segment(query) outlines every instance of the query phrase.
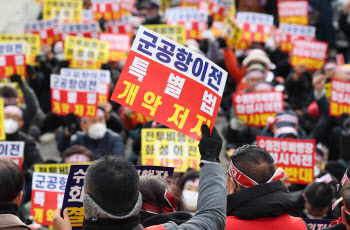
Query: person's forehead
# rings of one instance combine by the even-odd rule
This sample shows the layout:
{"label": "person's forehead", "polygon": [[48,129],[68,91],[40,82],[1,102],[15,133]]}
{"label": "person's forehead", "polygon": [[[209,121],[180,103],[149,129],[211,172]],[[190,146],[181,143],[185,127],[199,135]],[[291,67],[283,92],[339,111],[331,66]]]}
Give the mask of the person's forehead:
{"label": "person's forehead", "polygon": [[4,112],[4,115],[10,116],[14,116],[20,118],[21,120],[21,118],[17,113],[11,112]]}

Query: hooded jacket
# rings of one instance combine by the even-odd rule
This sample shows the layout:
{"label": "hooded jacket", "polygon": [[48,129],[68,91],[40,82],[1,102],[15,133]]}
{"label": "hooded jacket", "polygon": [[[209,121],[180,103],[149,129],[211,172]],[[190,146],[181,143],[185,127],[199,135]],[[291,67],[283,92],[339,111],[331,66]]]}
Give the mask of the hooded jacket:
{"label": "hooded jacket", "polygon": [[242,226],[242,229],[281,229],[277,226],[283,227],[283,229],[301,229],[306,230],[308,228],[301,218],[292,217],[286,214],[293,209],[294,205],[291,195],[287,188],[282,181],[278,180],[270,183],[262,184],[248,188],[242,189],[232,194],[227,197],[227,211],[226,230],[234,229],[238,226]]}

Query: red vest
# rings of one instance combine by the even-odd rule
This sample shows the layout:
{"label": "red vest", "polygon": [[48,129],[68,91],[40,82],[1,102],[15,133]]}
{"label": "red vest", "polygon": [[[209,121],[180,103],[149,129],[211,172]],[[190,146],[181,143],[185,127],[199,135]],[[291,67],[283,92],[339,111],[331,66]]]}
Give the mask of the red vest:
{"label": "red vest", "polygon": [[301,218],[293,217],[286,214],[284,214],[280,216],[275,218],[273,217],[267,218],[263,218],[251,220],[243,220],[238,218],[234,216],[228,216],[226,220],[226,230],[244,229],[245,230],[264,230],[262,229],[271,230],[307,230],[307,228],[305,224]]}

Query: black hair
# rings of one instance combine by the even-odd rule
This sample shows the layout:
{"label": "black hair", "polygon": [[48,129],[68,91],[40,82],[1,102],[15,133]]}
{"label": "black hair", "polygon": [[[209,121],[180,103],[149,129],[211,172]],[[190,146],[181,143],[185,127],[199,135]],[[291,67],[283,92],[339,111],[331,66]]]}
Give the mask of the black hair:
{"label": "black hair", "polygon": [[264,149],[254,145],[245,145],[238,148],[235,152],[231,157],[232,162],[238,170],[239,170],[244,174],[258,183],[265,183],[272,177],[275,172],[275,166],[274,161],[270,154]]}
{"label": "black hair", "polygon": [[13,161],[6,159],[0,159],[0,203],[4,203],[8,204],[9,203],[13,203],[15,199],[20,193],[23,189],[24,185],[24,176],[22,171],[19,166],[14,163]]}
{"label": "black hair", "polygon": [[131,211],[134,207],[138,199],[139,189],[139,177],[136,169],[128,160],[112,155],[107,155],[98,159],[89,166],[85,179],[85,192],[90,195],[101,208],[112,214],[120,215],[121,214],[125,214]]}
{"label": "black hair", "polygon": [[313,210],[319,211],[331,206],[335,195],[335,191],[332,185],[322,182],[313,182],[306,187],[305,191],[305,195],[308,202]]}
{"label": "black hair", "polygon": [[190,180],[191,181],[192,181],[200,177],[200,173],[199,172],[192,169],[188,171],[187,171],[180,180],[178,184],[178,186],[181,190],[181,192],[184,188],[186,182]]}
{"label": "black hair", "polygon": [[5,98],[17,98],[18,96],[17,90],[14,87],[10,86],[2,86],[4,87],[0,87],[0,96],[4,97]]}

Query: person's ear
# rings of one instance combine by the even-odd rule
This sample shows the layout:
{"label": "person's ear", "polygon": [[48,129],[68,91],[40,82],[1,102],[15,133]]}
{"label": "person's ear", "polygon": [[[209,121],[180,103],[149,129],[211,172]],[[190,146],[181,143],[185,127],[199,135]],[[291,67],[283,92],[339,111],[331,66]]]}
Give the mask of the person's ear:
{"label": "person's ear", "polygon": [[19,129],[23,127],[22,126],[24,125],[24,120],[21,120],[19,123]]}
{"label": "person's ear", "polygon": [[20,206],[20,204],[22,199],[23,193],[22,190],[16,198],[15,197],[14,203],[15,205]]}
{"label": "person's ear", "polygon": [[341,213],[342,221],[344,225],[349,226],[349,224],[347,222],[346,217],[345,208],[343,205],[341,208]]}
{"label": "person's ear", "polygon": [[305,193],[303,193],[302,196],[305,202],[307,200],[306,197]]}

